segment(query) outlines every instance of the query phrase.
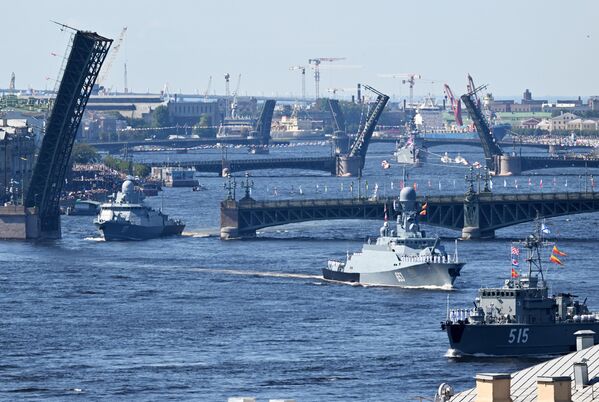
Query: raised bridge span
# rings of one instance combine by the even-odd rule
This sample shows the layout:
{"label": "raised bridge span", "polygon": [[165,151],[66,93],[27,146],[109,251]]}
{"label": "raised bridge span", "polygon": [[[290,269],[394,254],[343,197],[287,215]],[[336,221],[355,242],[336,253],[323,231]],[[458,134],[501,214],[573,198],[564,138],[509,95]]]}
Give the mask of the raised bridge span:
{"label": "raised bridge span", "polygon": [[[477,193],[471,192],[466,194],[456,195],[417,197],[418,204],[427,203],[427,215],[421,217],[420,221],[427,224],[460,231],[464,239],[493,237],[495,230],[533,220],[538,217],[551,217],[599,211],[599,193],[589,192],[517,194],[509,194]],[[247,196],[238,201],[231,197],[221,202],[221,239],[234,239],[254,237],[257,230],[268,227],[315,220],[358,219],[370,219],[379,220],[383,219],[385,204],[393,218],[400,212],[401,206],[397,198],[359,199],[315,199],[272,201],[257,201]]]}

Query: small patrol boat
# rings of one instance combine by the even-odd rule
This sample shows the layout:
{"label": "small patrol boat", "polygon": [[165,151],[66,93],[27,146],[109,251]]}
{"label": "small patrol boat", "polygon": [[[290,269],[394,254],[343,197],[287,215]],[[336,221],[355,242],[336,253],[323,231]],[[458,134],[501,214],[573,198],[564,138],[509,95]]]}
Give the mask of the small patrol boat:
{"label": "small patrol boat", "polygon": [[122,190],[118,192],[114,202],[101,204],[100,211],[94,223],[101,232],[105,240],[142,240],[171,235],[180,235],[186,225],[181,221],[171,219],[166,215],[143,204],[141,192],[136,191],[132,180],[125,180],[122,185]]}
{"label": "small patrol boat", "polygon": [[455,280],[459,276],[464,263],[459,260],[457,253],[457,248],[453,255],[446,253],[438,237],[427,237],[426,233],[420,229],[418,222],[418,215],[426,211],[425,207],[420,212],[416,208],[416,191],[409,186],[401,190],[399,199],[402,211],[397,218],[396,229],[391,229],[389,223],[386,219],[380,230],[380,235],[374,244],[368,243],[363,245],[362,251],[347,256],[346,261],[329,260],[327,267],[322,270],[324,279],[370,285],[427,288],[452,288]]}
{"label": "small patrol boat", "polygon": [[[585,301],[579,302],[574,294],[565,293],[549,296],[541,261],[541,247],[551,244],[543,241],[541,226],[537,221],[537,230],[525,240],[512,245],[512,273],[510,279],[506,279],[502,287],[479,289],[473,308],[452,310],[448,310],[446,321],[441,323],[441,329],[447,333],[450,345],[447,356],[451,357],[470,356],[534,356],[566,354],[576,350],[576,332],[581,331],[593,331],[596,343],[599,339],[599,313],[590,313]],[[514,267],[518,265],[519,246],[523,246],[526,250],[527,273],[519,274]],[[559,251],[555,246],[552,253],[552,259],[557,259],[553,252]]]}

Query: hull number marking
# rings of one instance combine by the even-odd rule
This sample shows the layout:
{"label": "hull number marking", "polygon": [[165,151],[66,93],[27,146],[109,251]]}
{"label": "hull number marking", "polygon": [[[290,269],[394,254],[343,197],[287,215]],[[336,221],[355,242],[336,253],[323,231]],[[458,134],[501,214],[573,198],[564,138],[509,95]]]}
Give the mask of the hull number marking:
{"label": "hull number marking", "polygon": [[527,343],[529,334],[529,328],[514,328],[510,330],[508,339],[508,343],[510,344],[514,344],[514,343],[518,344],[523,343],[521,344]]}

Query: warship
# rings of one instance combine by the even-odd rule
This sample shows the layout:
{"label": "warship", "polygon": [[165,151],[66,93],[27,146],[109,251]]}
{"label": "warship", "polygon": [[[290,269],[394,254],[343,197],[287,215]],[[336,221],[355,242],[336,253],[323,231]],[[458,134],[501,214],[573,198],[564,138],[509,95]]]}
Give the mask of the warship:
{"label": "warship", "polygon": [[416,167],[421,165],[421,163],[426,162],[427,152],[426,147],[424,147],[422,138],[413,135],[403,144],[398,145],[394,153],[397,163],[405,165],[412,165]]}
{"label": "warship", "polygon": [[402,212],[398,215],[395,229],[391,229],[385,213],[385,221],[380,230],[380,236],[373,245],[370,241],[363,245],[362,251],[347,256],[346,261],[329,260],[327,267],[322,270],[324,278],[328,280],[357,283],[367,285],[425,288],[451,288],[465,263],[458,261],[457,248],[453,255],[446,253],[443,246],[439,244],[439,237],[427,237],[425,232],[419,228],[418,217],[425,209],[418,211],[416,207],[416,191],[409,186],[401,190],[399,199]]}
{"label": "warship", "polygon": [[[512,269],[511,278],[506,279],[502,287],[479,289],[473,308],[466,309],[448,310],[446,320],[441,323],[441,329],[447,333],[450,345],[447,357],[476,356],[538,356],[566,354],[576,350],[576,332],[581,331],[592,331],[599,335],[599,313],[590,313],[585,301],[579,302],[574,294],[565,293],[549,296],[547,283],[544,276],[541,260],[541,247],[551,245],[542,239],[541,225],[537,223],[537,228],[526,240],[512,245]],[[529,272],[518,273],[515,267],[519,265],[517,258],[520,254],[519,246],[523,246],[527,251],[525,256]],[[553,253],[558,248],[554,247],[552,256],[560,262]],[[598,338],[594,334],[596,343]]]}
{"label": "warship", "polygon": [[164,236],[181,234],[185,226],[183,222],[171,219],[161,211],[157,211],[143,204],[141,192],[135,190],[133,182],[129,180],[124,180],[121,191],[117,193],[114,202],[101,204],[99,213],[94,223],[102,233],[105,240],[144,240]]}

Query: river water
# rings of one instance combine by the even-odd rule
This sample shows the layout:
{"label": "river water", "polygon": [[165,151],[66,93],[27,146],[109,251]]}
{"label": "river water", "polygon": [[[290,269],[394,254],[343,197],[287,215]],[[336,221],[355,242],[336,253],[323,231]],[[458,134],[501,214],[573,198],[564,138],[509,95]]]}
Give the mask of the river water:
{"label": "river water", "polygon": [[[510,372],[538,362],[533,359],[485,359],[453,360],[443,356],[448,348],[447,336],[439,329],[448,307],[469,307],[480,285],[500,285],[510,272],[510,240],[525,237],[532,228],[530,223],[499,230],[495,240],[458,242],[459,254],[467,263],[453,291],[409,290],[343,285],[322,281],[320,271],[329,258],[343,258],[347,252],[358,251],[367,236],[376,236],[381,221],[316,221],[261,230],[256,239],[224,242],[218,238],[219,202],[225,196],[222,177],[199,177],[207,191],[166,188],[162,195],[146,201],[187,222],[185,236],[139,242],[101,242],[90,217],[63,217],[63,239],[46,242],[0,242],[0,350],[0,400],[39,399],[191,400],[224,401],[230,396],[249,395],[264,400],[271,398],[294,398],[300,401],[404,401],[420,396],[432,397],[440,383],[447,382],[459,390],[474,386],[473,376],[480,372]],[[587,299],[591,308],[599,308],[599,294],[594,277],[599,243],[599,215],[590,214],[549,219],[547,223],[561,248],[569,254],[564,268],[549,267],[548,277],[553,291],[571,291]],[[357,194],[358,181],[350,178],[337,178],[318,172],[265,171],[255,172],[252,196],[257,199],[349,197]],[[409,170],[409,185],[416,181],[419,194],[463,193],[466,168],[440,164],[439,157],[446,149],[453,157],[458,153],[450,147],[436,149],[425,167]],[[493,192],[573,191],[593,185],[575,172],[563,170],[505,179],[495,177]],[[377,184],[380,194],[397,194],[403,171],[392,162],[393,144],[372,144],[362,185],[369,196]],[[219,158],[218,151],[204,150],[184,155],[139,154],[145,160]],[[303,146],[273,149],[272,156],[325,154],[328,147]],[[447,248],[452,252],[458,233],[429,226],[428,230],[443,236]],[[470,161],[483,159],[479,148],[466,148],[461,154]],[[242,149],[232,149],[229,158],[248,157]],[[392,161],[391,170],[381,170],[381,159]]]}

